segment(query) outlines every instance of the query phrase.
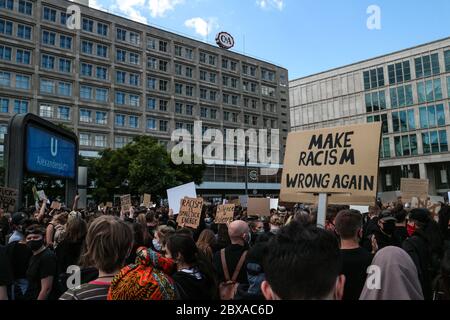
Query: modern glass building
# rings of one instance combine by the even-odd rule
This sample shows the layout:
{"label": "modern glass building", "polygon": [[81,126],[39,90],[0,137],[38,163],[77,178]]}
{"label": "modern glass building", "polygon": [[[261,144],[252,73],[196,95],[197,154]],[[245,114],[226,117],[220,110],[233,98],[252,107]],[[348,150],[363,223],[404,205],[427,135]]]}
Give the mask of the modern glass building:
{"label": "modern glass building", "polygon": [[[73,129],[79,138],[81,155],[95,157],[103,148],[121,148],[137,135],[151,135],[170,148],[172,130],[182,128],[192,132],[194,128],[194,121],[202,121],[202,133],[209,129],[279,129],[280,162],[289,126],[288,71],[279,66],[154,27],[139,23],[80,4],[80,28],[71,29],[67,25],[68,16],[67,9],[73,2],[62,0],[0,0],[0,139],[4,138],[8,121],[13,114],[31,112]],[[208,166],[204,181],[198,191],[205,196],[218,196],[243,193],[246,173],[250,178],[249,189],[260,194],[278,193],[280,175],[261,175],[257,163],[250,163],[246,172],[243,163],[225,163]]]}
{"label": "modern glass building", "polygon": [[313,75],[290,81],[290,110],[292,131],[378,121],[382,122],[382,139],[380,154],[380,173],[378,191],[399,191],[401,177],[425,178],[430,180],[430,189],[432,194],[445,193],[450,189],[450,155],[449,151],[450,117],[450,38],[444,39]]}

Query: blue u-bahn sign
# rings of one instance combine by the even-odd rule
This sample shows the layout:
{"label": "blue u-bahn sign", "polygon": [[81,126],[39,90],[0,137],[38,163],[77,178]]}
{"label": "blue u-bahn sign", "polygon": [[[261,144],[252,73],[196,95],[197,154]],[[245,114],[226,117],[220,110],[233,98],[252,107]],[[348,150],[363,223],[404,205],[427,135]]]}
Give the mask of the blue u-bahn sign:
{"label": "blue u-bahn sign", "polygon": [[26,141],[25,162],[27,171],[38,174],[71,179],[75,178],[75,171],[76,147],[75,142],[63,137],[62,136],[31,124],[30,123],[27,127]]}

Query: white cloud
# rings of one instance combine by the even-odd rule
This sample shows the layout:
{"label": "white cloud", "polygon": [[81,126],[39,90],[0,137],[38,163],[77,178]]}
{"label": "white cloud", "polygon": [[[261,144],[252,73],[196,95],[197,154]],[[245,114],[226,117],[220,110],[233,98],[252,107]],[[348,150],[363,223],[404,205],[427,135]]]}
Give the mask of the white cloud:
{"label": "white cloud", "polygon": [[95,9],[102,10],[102,11],[106,11],[106,7],[105,9],[101,4],[96,1],[98,0],[90,0],[89,2],[89,6]]}
{"label": "white cloud", "polygon": [[[166,13],[166,12],[174,10],[177,5],[185,3],[184,2],[184,0],[149,0],[149,3],[150,13],[152,17],[164,17]],[[124,1],[129,1],[127,0],[121,0]]]}
{"label": "white cloud", "polygon": [[145,5],[147,0],[116,0],[114,4],[110,8],[111,10],[116,12],[132,20],[143,23],[147,24],[147,18],[141,14],[144,10]]}
{"label": "white cloud", "polygon": [[201,36],[206,37],[212,32],[219,27],[218,26],[217,18],[209,18],[206,20],[202,18],[198,17],[197,17],[185,21],[184,25],[189,28],[191,28],[195,29],[195,32]]}
{"label": "white cloud", "polygon": [[263,9],[275,8],[276,9],[280,11],[282,11],[284,8],[284,0],[256,0],[257,5]]}

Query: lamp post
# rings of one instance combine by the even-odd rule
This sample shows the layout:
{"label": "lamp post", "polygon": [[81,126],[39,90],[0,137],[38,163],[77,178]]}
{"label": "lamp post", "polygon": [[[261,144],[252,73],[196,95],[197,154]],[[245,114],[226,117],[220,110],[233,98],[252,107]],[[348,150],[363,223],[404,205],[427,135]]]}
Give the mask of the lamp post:
{"label": "lamp post", "polygon": [[248,195],[248,169],[247,164],[248,160],[247,155],[247,146],[245,146],[244,162],[245,174],[245,195],[249,196]]}

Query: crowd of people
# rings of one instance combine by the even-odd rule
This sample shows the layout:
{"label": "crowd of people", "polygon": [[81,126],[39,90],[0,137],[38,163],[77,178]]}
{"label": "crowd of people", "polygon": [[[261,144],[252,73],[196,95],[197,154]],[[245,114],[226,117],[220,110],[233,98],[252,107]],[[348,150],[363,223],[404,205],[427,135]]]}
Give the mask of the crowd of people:
{"label": "crowd of people", "polygon": [[125,212],[119,208],[94,208],[83,210],[72,208],[50,209],[45,198],[38,206],[13,213],[0,210],[0,300],[242,300],[307,299],[382,300],[410,299],[421,300],[450,300],[450,206],[442,205],[437,218],[425,208],[410,209],[400,201],[387,207],[379,203],[365,212],[350,210],[348,206],[328,206],[325,226],[317,226],[317,208],[297,204],[290,210],[280,207],[267,217],[248,216],[245,208],[236,205],[233,222],[219,225],[214,223],[217,206],[204,205],[198,228],[192,229],[177,225],[176,217],[168,207],[151,208],[136,206]]}

